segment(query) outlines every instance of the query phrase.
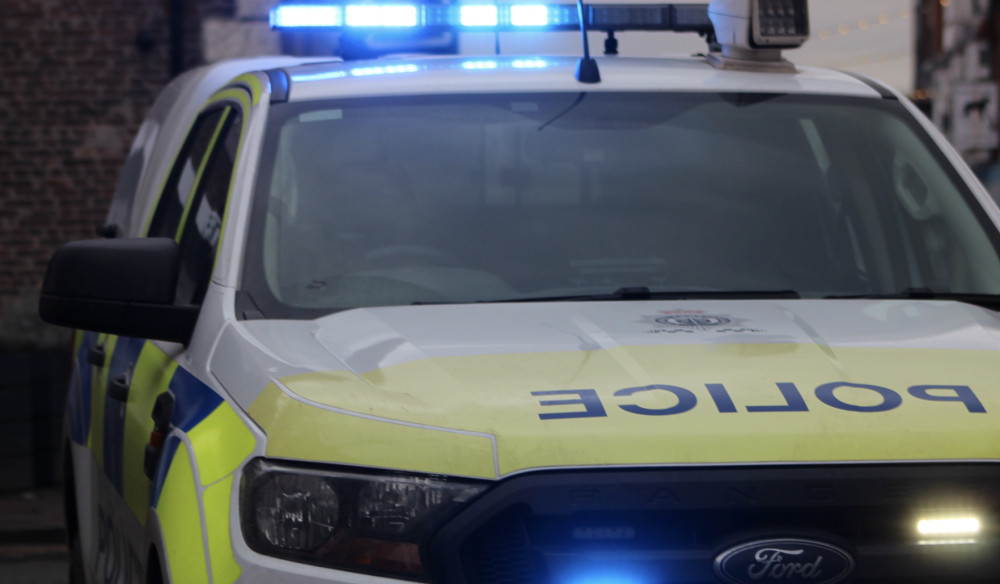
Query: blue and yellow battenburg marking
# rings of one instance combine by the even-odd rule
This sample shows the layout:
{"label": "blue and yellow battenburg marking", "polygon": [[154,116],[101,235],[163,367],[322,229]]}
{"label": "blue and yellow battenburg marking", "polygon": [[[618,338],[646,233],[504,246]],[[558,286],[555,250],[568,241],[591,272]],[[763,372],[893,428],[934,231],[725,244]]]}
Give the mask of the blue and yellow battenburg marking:
{"label": "blue and yellow battenburg marking", "polygon": [[241,572],[233,554],[230,538],[230,500],[234,483],[233,473],[255,449],[256,441],[234,409],[227,402],[210,398],[199,385],[200,381],[190,376],[178,385],[181,394],[194,392],[192,403],[199,404],[172,419],[179,429],[186,429],[186,445],[175,432],[166,442],[164,460],[159,466],[154,485],[154,505],[158,511],[168,559],[177,581],[197,583],[208,581],[207,576],[211,572],[212,582],[234,582]]}
{"label": "blue and yellow battenburg marking", "polygon": [[[103,422],[103,457],[105,473],[118,492],[123,493],[124,438],[126,422],[128,400],[120,401],[105,394]],[[129,387],[145,341],[140,339],[119,337],[106,366],[109,378],[107,384],[117,383]],[[106,391],[111,391],[106,384]]]}
{"label": "blue and yellow battenburg marking", "polygon": [[[136,518],[144,525],[150,506],[158,511],[171,571],[177,581],[207,583],[210,572],[213,582],[234,582],[240,573],[229,542],[230,505],[234,473],[256,448],[256,439],[232,407],[220,395],[152,343],[137,339],[109,337],[92,333],[78,334],[75,390],[68,396],[72,440],[91,447],[109,481],[123,497]],[[154,424],[150,415],[157,397],[167,391],[175,397],[170,422],[172,432],[166,440],[152,482],[144,473],[144,447]],[[110,375],[124,374],[129,389],[126,401],[110,399],[102,383],[106,383]],[[95,343],[110,352],[102,369],[89,364],[86,356]]]}
{"label": "blue and yellow battenburg marking", "polygon": [[83,445],[87,444],[90,429],[93,379],[92,368],[86,359],[91,347],[97,345],[98,333],[91,332],[77,331],[75,345],[76,346],[74,365],[69,386],[70,390],[67,396],[67,410],[68,414],[70,439],[75,443]]}

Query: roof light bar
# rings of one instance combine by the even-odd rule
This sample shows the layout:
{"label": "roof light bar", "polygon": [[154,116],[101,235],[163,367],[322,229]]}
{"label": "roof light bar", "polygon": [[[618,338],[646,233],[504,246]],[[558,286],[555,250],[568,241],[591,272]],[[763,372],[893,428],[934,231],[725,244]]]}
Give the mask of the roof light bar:
{"label": "roof light bar", "polygon": [[464,27],[495,27],[499,24],[497,7],[493,5],[464,5],[460,7],[460,25]]}
{"label": "roof light bar", "polygon": [[346,5],[345,10],[345,23],[348,27],[359,28],[407,27],[417,27],[417,7],[413,5]]}
{"label": "roof light bar", "polygon": [[342,6],[326,5],[283,5],[271,10],[269,17],[271,29],[325,28],[336,28],[344,26],[343,11]]}
{"label": "roof light bar", "polygon": [[543,5],[515,5],[509,7],[510,17],[510,25],[517,27],[533,27],[531,26],[543,27],[549,25],[549,11],[547,6]]}
{"label": "roof light bar", "polygon": [[[580,30],[577,4],[473,4],[451,5],[406,3],[378,4],[351,2],[332,4],[283,4],[271,9],[270,22],[272,29],[289,30],[299,28],[337,30],[368,30],[409,29],[462,31],[499,31]],[[706,4],[653,4],[649,5],[585,5],[584,16],[589,31],[627,31],[631,30],[696,32],[706,34],[713,31]]]}

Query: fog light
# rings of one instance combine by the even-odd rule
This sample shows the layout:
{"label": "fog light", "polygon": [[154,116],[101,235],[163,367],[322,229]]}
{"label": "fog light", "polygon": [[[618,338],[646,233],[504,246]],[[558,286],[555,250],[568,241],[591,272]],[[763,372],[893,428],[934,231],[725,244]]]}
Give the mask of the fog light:
{"label": "fog light", "polygon": [[921,538],[918,542],[919,545],[967,545],[979,543],[978,537],[982,529],[982,524],[979,518],[972,516],[957,516],[953,517],[925,518],[917,522],[917,531]]}
{"label": "fog light", "polygon": [[917,527],[918,532],[924,536],[970,536],[977,535],[981,530],[981,523],[979,519],[974,517],[958,517],[952,518],[923,519],[918,522]]}

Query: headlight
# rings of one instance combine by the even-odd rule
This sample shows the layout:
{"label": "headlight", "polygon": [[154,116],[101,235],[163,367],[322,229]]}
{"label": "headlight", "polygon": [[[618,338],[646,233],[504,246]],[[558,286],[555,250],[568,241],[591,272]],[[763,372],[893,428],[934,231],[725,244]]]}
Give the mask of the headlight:
{"label": "headlight", "polygon": [[288,465],[258,459],[247,466],[242,482],[241,511],[243,535],[251,549],[263,554],[291,560],[355,571],[423,580],[428,578],[424,556],[428,540],[443,523],[486,488],[486,484],[426,476],[396,474],[392,475],[334,471]]}
{"label": "headlight", "polygon": [[275,474],[259,484],[256,493],[256,503],[253,510],[259,533],[270,545],[294,551],[308,551],[316,548],[333,534],[339,519],[339,499],[335,491],[319,477],[306,475],[284,474]]}

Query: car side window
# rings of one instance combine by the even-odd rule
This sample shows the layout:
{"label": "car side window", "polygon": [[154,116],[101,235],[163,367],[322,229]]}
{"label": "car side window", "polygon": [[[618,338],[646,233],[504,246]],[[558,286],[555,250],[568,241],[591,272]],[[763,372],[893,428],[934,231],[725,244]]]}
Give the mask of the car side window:
{"label": "car side window", "polygon": [[183,146],[165,185],[147,232],[147,236],[177,238],[178,228],[182,219],[195,183],[218,131],[221,123],[229,108],[221,107],[204,113],[198,117]]}
{"label": "car side window", "polygon": [[223,219],[240,142],[242,115],[236,108],[228,108],[221,120],[213,146],[203,166],[203,170],[193,189],[193,197],[186,209],[179,233],[181,264],[176,301],[181,304],[200,305],[206,292],[214,263],[223,225]]}

